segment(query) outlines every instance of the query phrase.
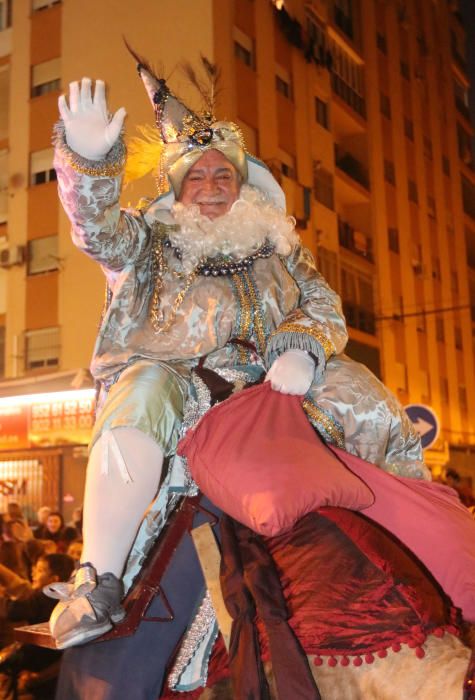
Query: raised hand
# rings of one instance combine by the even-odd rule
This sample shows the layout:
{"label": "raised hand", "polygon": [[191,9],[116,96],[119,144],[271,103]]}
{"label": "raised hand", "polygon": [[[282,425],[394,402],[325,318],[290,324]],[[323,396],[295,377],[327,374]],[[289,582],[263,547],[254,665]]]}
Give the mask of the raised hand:
{"label": "raised hand", "polygon": [[120,134],[126,113],[122,106],[110,119],[105,96],[105,86],[103,81],[97,80],[95,84],[94,97],[92,97],[90,78],[83,78],[80,84],[76,82],[70,82],[69,107],[64,94],[59,98],[58,105],[61,117],[65,125],[66,139],[68,146],[79,155],[90,160],[100,160],[107,154]]}
{"label": "raised hand", "polygon": [[266,381],[270,381],[272,389],[284,394],[299,395],[304,395],[310,388],[315,372],[315,361],[307,352],[297,349],[292,349],[285,352],[274,361],[266,376]]}

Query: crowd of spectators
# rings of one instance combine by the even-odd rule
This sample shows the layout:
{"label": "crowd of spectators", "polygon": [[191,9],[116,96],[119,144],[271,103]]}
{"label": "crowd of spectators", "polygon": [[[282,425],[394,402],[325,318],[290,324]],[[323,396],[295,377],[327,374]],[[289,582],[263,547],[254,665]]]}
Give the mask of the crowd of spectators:
{"label": "crowd of spectators", "polygon": [[14,628],[26,624],[35,624],[47,622],[57,601],[46,596],[42,590],[44,586],[55,582],[68,580],[79,562],[82,548],[82,509],[75,509],[71,523],[65,524],[62,514],[45,506],[38,509],[36,522],[28,523],[18,503],[9,503],[5,512],[0,515],[0,700],[53,700],[61,653],[53,650],[16,642],[14,638]]}

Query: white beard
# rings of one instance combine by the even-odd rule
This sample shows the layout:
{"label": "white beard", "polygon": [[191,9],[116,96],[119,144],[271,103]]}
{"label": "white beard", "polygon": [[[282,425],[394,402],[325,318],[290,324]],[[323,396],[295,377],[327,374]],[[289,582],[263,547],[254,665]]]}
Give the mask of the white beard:
{"label": "white beard", "polygon": [[300,240],[295,230],[295,220],[273,205],[259,189],[244,184],[240,191],[240,197],[233,204],[230,210],[222,216],[212,220],[201,214],[198,205],[186,206],[177,201],[173,206],[172,213],[175,221],[179,226],[178,230],[169,232],[169,238],[172,245],[180,250],[184,273],[190,274],[201,261],[219,255],[228,256],[235,260],[239,260],[257,251],[267,242],[273,245],[277,254],[287,256]]}

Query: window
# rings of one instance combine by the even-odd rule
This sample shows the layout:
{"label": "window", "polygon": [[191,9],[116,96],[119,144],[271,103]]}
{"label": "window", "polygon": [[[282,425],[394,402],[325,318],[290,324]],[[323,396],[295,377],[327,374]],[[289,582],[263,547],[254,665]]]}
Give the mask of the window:
{"label": "window", "polygon": [[400,72],[403,78],[407,80],[410,80],[410,71],[409,64],[401,59],[400,64]]}
{"label": "window", "polygon": [[56,180],[56,173],[53,167],[53,149],[49,148],[40,151],[36,151],[30,154],[30,185],[36,185]]}
{"label": "window", "polygon": [[60,332],[59,328],[48,328],[40,330],[27,331],[25,335],[25,355],[26,369],[28,370],[52,367],[57,367],[59,364],[60,342]]}
{"label": "window", "polygon": [[382,53],[386,55],[387,53],[387,42],[386,37],[383,33],[377,32],[376,39],[377,47]]}
{"label": "window", "polygon": [[10,27],[12,22],[12,0],[0,0],[0,32]]}
{"label": "window", "polygon": [[370,334],[375,335],[374,297],[372,280],[355,269],[342,266],[341,273],[342,284],[341,291],[344,313],[349,326]]}
{"label": "window", "polygon": [[327,65],[327,60],[329,55],[326,44],[326,31],[324,26],[320,22],[318,18],[311,9],[312,8],[307,7],[307,31],[311,46],[309,57],[313,59],[316,63],[323,66]]}
{"label": "window", "polygon": [[445,342],[444,322],[442,318],[436,318],[436,340],[439,342]]}
{"label": "window", "polygon": [[315,99],[315,113],[316,121],[323,127],[328,130],[329,128],[329,115],[328,104],[324,101],[317,97]]}
{"label": "window", "polygon": [[275,83],[276,85],[276,90],[280,93],[286,98],[291,99],[292,97],[291,87],[290,83],[285,80],[278,75],[276,75]]}
{"label": "window", "polygon": [[384,176],[386,181],[393,185],[395,185],[396,180],[395,175],[395,169],[394,164],[392,161],[386,160],[384,162]]}
{"label": "window", "polygon": [[391,227],[388,230],[388,239],[389,249],[393,252],[397,254],[400,252],[399,247],[399,233],[397,228]]}
{"label": "window", "polygon": [[442,155],[442,168],[443,172],[446,176],[450,176],[450,163],[449,159],[446,155]]}
{"label": "window", "polygon": [[247,66],[252,69],[256,69],[255,52],[253,39],[236,27],[233,28],[234,50],[234,54],[236,58]]}
{"label": "window", "polygon": [[278,157],[280,164],[280,169],[283,175],[288,178],[296,179],[296,162],[295,157],[280,148],[278,152]]}
{"label": "window", "polygon": [[61,65],[60,58],[57,58],[38,64],[32,67],[31,84],[31,96],[34,97],[61,89],[61,79],[60,81]]}
{"label": "window", "polygon": [[31,240],[28,243],[28,274],[32,275],[50,271],[57,270],[59,261],[58,254],[58,236],[55,235]]}
{"label": "window", "polygon": [[389,97],[385,94],[381,92],[380,93],[380,111],[386,118],[390,119],[391,117],[391,105]]}
{"label": "window", "polygon": [[417,184],[412,179],[408,179],[408,192],[409,200],[415,203],[419,202],[418,201],[418,193]]}
{"label": "window", "polygon": [[57,4],[62,0],[32,0],[32,9],[33,11],[37,10],[41,10],[49,7],[53,5]]}
{"label": "window", "polygon": [[316,200],[328,208],[333,210],[334,206],[334,195],[333,174],[322,168],[319,162],[314,161],[313,170],[313,192]]}
{"label": "window", "polygon": [[463,345],[462,332],[460,327],[456,326],[454,330],[454,334],[455,344],[456,349],[461,350],[463,349]]}
{"label": "window", "polygon": [[353,0],[335,0],[334,5],[334,19],[335,23],[339,28],[344,33],[352,40],[354,37],[353,8]]}
{"label": "window", "polygon": [[414,129],[413,122],[410,118],[404,117],[404,131],[405,135],[409,140],[414,141]]}

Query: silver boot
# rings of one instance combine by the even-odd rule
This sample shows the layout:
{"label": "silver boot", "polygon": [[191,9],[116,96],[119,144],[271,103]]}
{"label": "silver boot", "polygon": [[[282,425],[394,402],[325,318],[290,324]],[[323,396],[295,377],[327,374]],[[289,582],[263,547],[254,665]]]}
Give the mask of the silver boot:
{"label": "silver boot", "polygon": [[50,620],[50,630],[58,649],[63,649],[73,646],[80,645],[97,638],[109,631],[115,623],[120,622],[126,614],[120,604],[124,593],[123,584],[114,574],[110,573],[99,575],[91,564],[83,564],[79,568],[70,583],[51,584],[43,589],[44,593],[49,596],[61,600],[53,610]]}

